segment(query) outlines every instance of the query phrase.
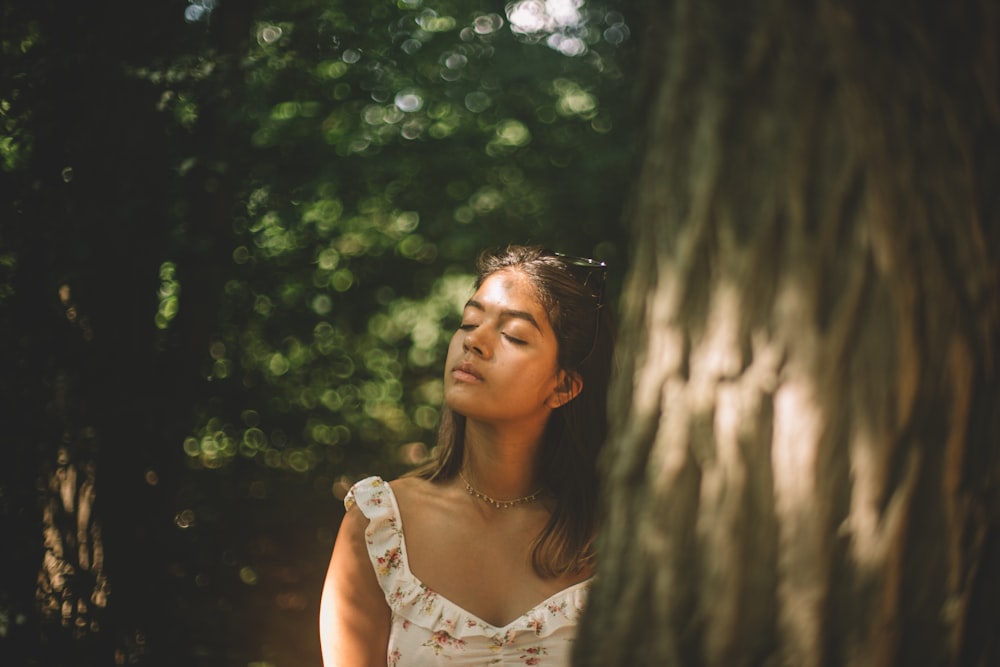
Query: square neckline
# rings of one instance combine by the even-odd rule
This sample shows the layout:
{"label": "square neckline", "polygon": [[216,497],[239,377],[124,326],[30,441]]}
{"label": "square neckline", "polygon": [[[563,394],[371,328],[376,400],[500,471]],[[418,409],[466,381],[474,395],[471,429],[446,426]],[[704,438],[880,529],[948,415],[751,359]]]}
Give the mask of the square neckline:
{"label": "square neckline", "polygon": [[390,483],[383,482],[388,491],[388,495],[397,524],[400,542],[400,559],[406,577],[422,589],[429,592],[438,598],[443,605],[471,619],[482,626],[492,631],[503,633],[508,632],[513,629],[519,622],[529,618],[533,614],[540,610],[548,607],[556,600],[563,597],[569,597],[578,590],[589,587],[594,577],[593,575],[581,581],[559,590],[522,613],[504,625],[498,626],[483,619],[425,584],[410,568],[403,521],[395,493]]}

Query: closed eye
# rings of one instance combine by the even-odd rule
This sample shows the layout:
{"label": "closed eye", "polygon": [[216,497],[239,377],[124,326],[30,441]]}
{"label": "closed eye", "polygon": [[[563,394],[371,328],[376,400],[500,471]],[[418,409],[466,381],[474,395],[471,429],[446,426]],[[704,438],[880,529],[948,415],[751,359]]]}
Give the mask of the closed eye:
{"label": "closed eye", "polygon": [[526,341],[516,338],[508,334],[504,333],[504,337],[513,344],[518,345],[525,345]]}

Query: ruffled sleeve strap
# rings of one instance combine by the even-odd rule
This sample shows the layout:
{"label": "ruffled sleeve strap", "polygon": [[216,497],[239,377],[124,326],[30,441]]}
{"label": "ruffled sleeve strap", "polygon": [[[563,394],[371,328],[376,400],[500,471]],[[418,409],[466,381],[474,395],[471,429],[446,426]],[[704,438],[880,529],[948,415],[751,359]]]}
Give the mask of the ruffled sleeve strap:
{"label": "ruffled sleeve strap", "polygon": [[355,484],[350,490],[345,498],[345,506],[349,509],[356,504],[369,523],[365,532],[369,556],[381,588],[389,596],[391,591],[396,591],[406,577],[406,573],[402,526],[389,484],[379,477],[369,477]]}
{"label": "ruffled sleeve strap", "polygon": [[396,498],[388,483],[377,477],[369,477],[354,485],[344,500],[348,509],[356,504],[369,521],[366,533],[368,553],[379,583],[388,604],[395,614],[426,629],[434,631],[443,629],[455,635],[459,628],[474,626],[464,611],[446,601],[419,581],[409,569],[402,522]]}

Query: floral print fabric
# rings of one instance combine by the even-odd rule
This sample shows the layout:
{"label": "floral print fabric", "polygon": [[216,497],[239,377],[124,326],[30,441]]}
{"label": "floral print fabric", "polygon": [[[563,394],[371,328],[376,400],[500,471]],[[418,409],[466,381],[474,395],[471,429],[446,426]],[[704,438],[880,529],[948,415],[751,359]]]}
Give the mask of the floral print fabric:
{"label": "floral print fabric", "polygon": [[491,625],[431,590],[409,571],[402,524],[395,497],[388,483],[377,477],[370,477],[356,484],[346,496],[345,505],[349,508],[355,504],[369,520],[366,535],[369,556],[391,611],[392,623],[387,652],[387,667],[429,667],[443,665],[461,667],[538,665],[544,667],[569,665],[578,620],[585,605],[589,581],[581,582],[554,595],[502,628]]}

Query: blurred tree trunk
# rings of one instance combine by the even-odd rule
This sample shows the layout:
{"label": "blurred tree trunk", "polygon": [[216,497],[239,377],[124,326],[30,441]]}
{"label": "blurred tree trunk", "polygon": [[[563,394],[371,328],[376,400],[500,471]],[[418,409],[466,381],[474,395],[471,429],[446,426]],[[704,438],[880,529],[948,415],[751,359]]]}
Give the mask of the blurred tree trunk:
{"label": "blurred tree trunk", "polygon": [[795,2],[729,3],[679,0],[643,4],[643,96],[645,141],[632,206],[633,254],[623,307],[622,371],[612,399],[613,431],[606,460],[607,512],[600,541],[601,567],[575,657],[577,665],[986,665],[1000,662],[995,626],[1000,614],[1000,464],[998,292],[1000,145],[1000,8],[990,0],[945,3]]}

